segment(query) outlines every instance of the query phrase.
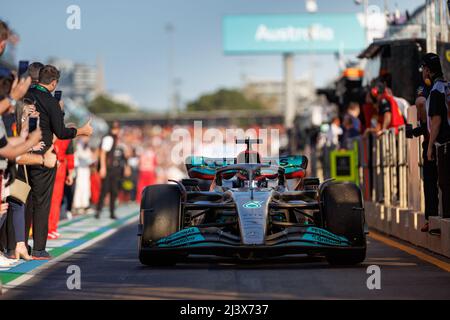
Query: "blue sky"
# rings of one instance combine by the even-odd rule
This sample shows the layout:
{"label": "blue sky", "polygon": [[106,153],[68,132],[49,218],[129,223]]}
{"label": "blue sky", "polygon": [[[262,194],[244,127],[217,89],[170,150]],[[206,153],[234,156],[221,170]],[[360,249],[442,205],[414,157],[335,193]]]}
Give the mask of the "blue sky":
{"label": "blue sky", "polygon": [[[224,56],[222,46],[222,17],[227,14],[290,13],[300,13],[305,11],[305,0],[130,0],[126,1],[108,0],[42,0],[38,1],[20,0],[8,0],[6,5],[3,1],[0,17],[8,22],[21,35],[21,43],[18,49],[18,59],[44,61],[51,56],[70,59],[79,62],[95,64],[97,56],[103,57],[107,90],[119,93],[128,93],[146,110],[159,111],[167,109],[169,92],[168,67],[168,37],[164,27],[169,21],[174,27],[174,73],[181,81],[181,97],[184,102],[192,100],[202,93],[212,91],[220,87],[239,87],[242,83],[242,75],[260,79],[282,79],[282,61],[280,56]],[[333,56],[317,56],[315,78],[316,84],[321,85],[336,75],[337,69]],[[354,0],[318,0],[319,10],[327,13],[360,11],[361,7],[354,4]],[[66,8],[73,3],[81,7],[81,30],[71,31],[66,28]],[[389,0],[391,10],[397,4],[401,10],[412,10],[426,1],[424,0]],[[300,77],[310,70],[311,56],[296,56],[296,76]],[[383,5],[384,0],[370,0],[370,4]]]}

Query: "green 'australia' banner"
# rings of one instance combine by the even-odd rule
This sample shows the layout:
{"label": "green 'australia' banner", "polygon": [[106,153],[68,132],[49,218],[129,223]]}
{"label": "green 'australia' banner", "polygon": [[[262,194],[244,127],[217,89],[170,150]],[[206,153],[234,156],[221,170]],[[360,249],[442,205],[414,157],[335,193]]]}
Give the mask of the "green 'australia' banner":
{"label": "green 'australia' banner", "polygon": [[248,15],[226,16],[223,21],[223,36],[224,50],[226,54],[266,54],[314,52],[319,53],[333,53],[338,51],[351,52],[361,51],[365,46],[365,35],[363,23],[356,14],[299,14],[295,15]]}

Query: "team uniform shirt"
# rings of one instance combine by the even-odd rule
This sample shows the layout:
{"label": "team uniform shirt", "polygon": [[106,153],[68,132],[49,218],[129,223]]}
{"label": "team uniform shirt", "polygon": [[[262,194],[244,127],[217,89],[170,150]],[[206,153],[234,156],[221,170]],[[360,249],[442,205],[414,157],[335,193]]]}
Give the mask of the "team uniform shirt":
{"label": "team uniform shirt", "polygon": [[389,112],[392,116],[391,117],[391,122],[389,126],[389,129],[394,128],[396,129],[396,133],[398,133],[398,128],[403,125],[405,124],[405,122],[397,103],[393,97],[387,95],[386,94],[380,102],[379,107],[379,120],[378,120],[380,125],[384,125],[383,124],[384,115]]}
{"label": "team uniform shirt", "polygon": [[102,140],[101,147],[102,151],[106,152],[106,161],[107,167],[114,168],[124,168],[126,164],[125,149],[123,145],[117,144],[113,136],[107,134]]}
{"label": "team uniform shirt", "polygon": [[428,128],[431,133],[431,118],[435,116],[440,116],[442,121],[439,129],[439,133],[437,137],[436,142],[442,144],[446,143],[450,141],[450,112],[448,102],[449,89],[448,84],[446,81],[440,79],[436,80],[428,98],[426,106],[427,110],[428,120]]}
{"label": "team uniform shirt", "polygon": [[141,155],[139,161],[139,171],[147,172],[151,172],[154,173],[156,169],[157,163],[156,154],[151,150],[146,149]]}
{"label": "team uniform shirt", "polygon": [[407,111],[410,106],[410,105],[406,99],[398,97],[394,97],[394,99],[396,102],[402,115],[406,120],[407,117]]}
{"label": "team uniform shirt", "polygon": [[385,113],[392,112],[392,107],[390,103],[387,99],[382,99],[380,103],[379,111],[379,115],[380,117],[384,116]]}
{"label": "team uniform shirt", "polygon": [[43,155],[52,146],[53,140],[53,133],[59,140],[70,140],[75,138],[77,134],[77,129],[71,128],[66,128],[64,121],[64,114],[58,102],[47,89],[38,85],[34,85],[28,92],[25,97],[35,102],[36,109],[40,114],[40,127],[42,131],[42,135],[45,146],[43,150],[35,153]]}
{"label": "team uniform shirt", "polygon": [[101,147],[102,151],[105,151],[107,153],[111,151],[113,147],[114,143],[114,138],[111,136],[105,136],[102,140]]}
{"label": "team uniform shirt", "polygon": [[69,170],[73,170],[74,168],[74,154],[73,141],[71,140],[61,140],[57,139],[54,144],[54,149],[57,156],[57,160],[61,163],[63,162],[67,165],[67,169]]}

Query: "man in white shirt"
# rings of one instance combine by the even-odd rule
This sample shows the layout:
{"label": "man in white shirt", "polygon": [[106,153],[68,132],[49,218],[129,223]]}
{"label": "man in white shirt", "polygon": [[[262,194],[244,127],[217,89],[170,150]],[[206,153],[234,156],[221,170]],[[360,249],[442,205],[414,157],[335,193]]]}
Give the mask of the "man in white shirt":
{"label": "man in white shirt", "polygon": [[110,196],[110,215],[111,219],[116,219],[115,212],[115,203],[118,196],[121,181],[124,175],[124,171],[127,165],[127,160],[124,148],[119,143],[120,126],[118,122],[114,122],[111,129],[110,133],[102,139],[100,153],[100,167],[99,171],[102,181],[100,197],[97,208],[96,218],[99,219],[103,208],[104,200],[108,193]]}

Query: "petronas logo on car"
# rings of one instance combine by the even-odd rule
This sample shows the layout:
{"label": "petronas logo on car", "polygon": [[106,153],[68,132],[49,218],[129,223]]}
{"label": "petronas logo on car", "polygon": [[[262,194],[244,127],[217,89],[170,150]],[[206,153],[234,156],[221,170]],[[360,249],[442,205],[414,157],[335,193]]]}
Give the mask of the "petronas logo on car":
{"label": "petronas logo on car", "polygon": [[262,206],[262,202],[260,201],[251,201],[247,203],[242,206],[246,209],[260,209]]}

